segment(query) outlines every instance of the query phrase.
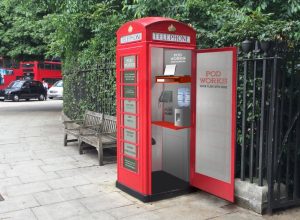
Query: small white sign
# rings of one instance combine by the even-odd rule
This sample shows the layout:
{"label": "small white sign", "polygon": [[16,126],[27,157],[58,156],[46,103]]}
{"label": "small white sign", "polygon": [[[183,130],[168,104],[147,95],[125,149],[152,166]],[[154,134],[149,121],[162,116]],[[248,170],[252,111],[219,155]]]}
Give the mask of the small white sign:
{"label": "small white sign", "polygon": [[165,76],[171,76],[175,75],[176,64],[172,64],[170,65],[166,65],[164,73]]}
{"label": "small white sign", "polygon": [[129,156],[136,157],[136,146],[128,143],[124,143],[124,154]]}
{"label": "small white sign", "polygon": [[124,111],[127,112],[132,113],[136,113],[136,102],[134,101],[128,100],[124,100]]}
{"label": "small white sign", "polygon": [[123,36],[120,38],[120,43],[123,44],[132,42],[141,41],[142,39],[142,33],[138,33],[134,34]]}
{"label": "small white sign", "polygon": [[136,64],[135,57],[134,55],[130,56],[125,56],[124,58],[124,62],[123,60],[124,64],[122,65],[124,65],[124,69],[127,69],[136,68]]}
{"label": "small white sign", "polygon": [[137,137],[136,139],[136,135],[137,135],[135,130],[124,129],[124,140],[129,141],[133,143],[136,143]]}
{"label": "small white sign", "polygon": [[152,39],[154,40],[163,41],[173,42],[186,43],[190,43],[190,36],[184,35],[171,34],[163,33],[158,33],[154,32],[152,35]]}
{"label": "small white sign", "polygon": [[124,126],[132,128],[136,128],[136,116],[128,115],[124,115]]}

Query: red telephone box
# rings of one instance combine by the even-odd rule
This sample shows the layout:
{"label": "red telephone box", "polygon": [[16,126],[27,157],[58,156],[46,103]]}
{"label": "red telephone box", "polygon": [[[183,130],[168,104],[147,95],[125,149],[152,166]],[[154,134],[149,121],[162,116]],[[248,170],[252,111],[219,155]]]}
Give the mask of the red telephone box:
{"label": "red telephone box", "polygon": [[235,72],[236,52],[235,48],[227,48],[202,51],[196,51],[196,32],[192,27],[172,19],[159,17],[148,17],[128,22],[117,31],[116,71],[117,81],[117,144],[118,169],[117,187],[143,201],[151,201],[184,193],[190,190],[192,186],[199,188],[233,202],[234,176],[235,113]]}

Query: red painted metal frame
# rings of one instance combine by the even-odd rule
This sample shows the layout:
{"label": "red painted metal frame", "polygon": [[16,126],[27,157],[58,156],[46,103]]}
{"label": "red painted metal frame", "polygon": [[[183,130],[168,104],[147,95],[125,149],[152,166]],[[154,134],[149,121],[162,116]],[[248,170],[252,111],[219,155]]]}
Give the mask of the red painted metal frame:
{"label": "red painted metal frame", "polygon": [[[118,139],[117,147],[118,155],[117,159],[118,167],[118,181],[130,188],[131,188],[143,194],[147,194],[147,188],[149,188],[146,183],[145,179],[147,179],[145,175],[145,165],[147,162],[142,155],[145,155],[144,148],[141,147],[142,139],[145,139],[139,134],[146,134],[146,132],[143,132],[144,128],[142,121],[143,121],[142,116],[145,109],[141,106],[145,106],[145,100],[139,98],[143,96],[143,93],[140,88],[144,86],[140,81],[144,81],[142,77],[146,71],[140,67],[146,65],[142,62],[146,58],[142,57],[142,53],[143,47],[140,45],[131,46],[131,47],[127,49],[123,49],[122,51],[117,51],[117,61],[116,59],[117,66],[116,70],[117,74],[117,92],[116,90],[117,98],[117,141]],[[122,87],[121,78],[122,69],[120,68],[121,64],[121,59],[125,56],[129,56],[134,54],[137,58],[136,60],[137,68],[137,81],[136,85],[137,91],[137,97],[134,99],[126,99],[129,100],[135,100],[136,102],[137,113],[136,114],[138,119],[137,122],[137,138],[138,140],[136,145],[137,147],[137,158],[136,158],[138,170],[137,173],[124,168],[123,165],[123,140],[123,132],[122,134],[123,128],[122,120],[123,113],[122,108],[122,100],[125,99],[121,97],[122,91],[121,92]]]}
{"label": "red painted metal frame", "polygon": [[[236,95],[237,77],[236,73],[237,69],[237,49],[234,47],[229,47],[227,48],[218,48],[212,49],[198,50],[194,53],[193,62],[193,69],[194,69],[192,77],[192,94],[194,94],[192,98],[192,122],[193,128],[191,132],[192,140],[191,138],[190,167],[190,184],[196,187],[219,197],[227,200],[234,203],[234,185],[235,163],[235,151],[236,129]],[[206,53],[221,52],[223,51],[232,51],[233,55],[232,66],[232,115],[231,123],[232,121],[231,136],[231,174],[230,183],[228,183],[203,175],[199,174],[195,172],[196,140],[196,129],[195,131],[196,125],[196,84],[197,80],[196,65],[197,67],[196,59],[197,53]]]}
{"label": "red painted metal frame", "polygon": [[[117,83],[116,89],[117,101],[117,151],[118,183],[123,185],[142,195],[152,195],[152,165],[151,134],[152,130],[151,113],[151,55],[150,55],[152,47],[183,49],[195,50],[196,46],[196,33],[194,29],[187,25],[172,19],[159,17],[151,17],[134,20],[126,23],[117,31],[116,71]],[[123,148],[121,140],[122,136],[122,129],[121,94],[121,58],[129,55],[138,55],[137,67],[138,75],[137,88],[138,86],[138,102],[137,106],[139,119],[138,120],[138,128],[140,133],[136,136],[139,138],[138,143],[138,173],[135,173],[123,167]],[[190,43],[180,43],[156,41],[152,40],[152,32],[173,34],[190,35]],[[140,33],[142,34],[142,39],[138,41],[122,44],[120,42],[120,37]],[[167,31],[171,24],[177,28],[171,32]]]}

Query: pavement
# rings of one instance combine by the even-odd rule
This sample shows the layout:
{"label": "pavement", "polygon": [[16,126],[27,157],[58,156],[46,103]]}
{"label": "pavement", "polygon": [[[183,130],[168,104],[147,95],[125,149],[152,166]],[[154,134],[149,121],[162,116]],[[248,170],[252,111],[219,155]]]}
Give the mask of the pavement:
{"label": "pavement", "polygon": [[0,219],[20,219],[24,220],[37,219],[41,220],[54,219],[77,219],[92,220],[135,219],[139,220],[146,219],[184,219],[188,220],[197,219],[285,219],[300,219],[300,208],[291,209],[275,213],[273,216],[262,216],[201,191],[169,199],[151,203],[143,203],[116,188],[115,183],[117,177],[116,164],[107,164],[101,167],[97,165],[97,153],[92,151],[79,156],[77,143],[70,143],[67,147],[63,147],[63,127],[61,119],[62,100],[47,100],[49,101],[9,102],[0,102],[0,193],[5,200],[0,202]]}

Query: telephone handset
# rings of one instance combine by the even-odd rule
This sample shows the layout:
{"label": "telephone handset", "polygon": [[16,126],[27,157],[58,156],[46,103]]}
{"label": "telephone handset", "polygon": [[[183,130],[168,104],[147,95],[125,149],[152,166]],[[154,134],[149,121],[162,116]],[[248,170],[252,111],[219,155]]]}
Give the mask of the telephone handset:
{"label": "telephone handset", "polygon": [[168,102],[172,102],[173,100],[173,93],[172,91],[164,90],[161,94],[159,98],[159,102],[165,102],[163,103]]}

